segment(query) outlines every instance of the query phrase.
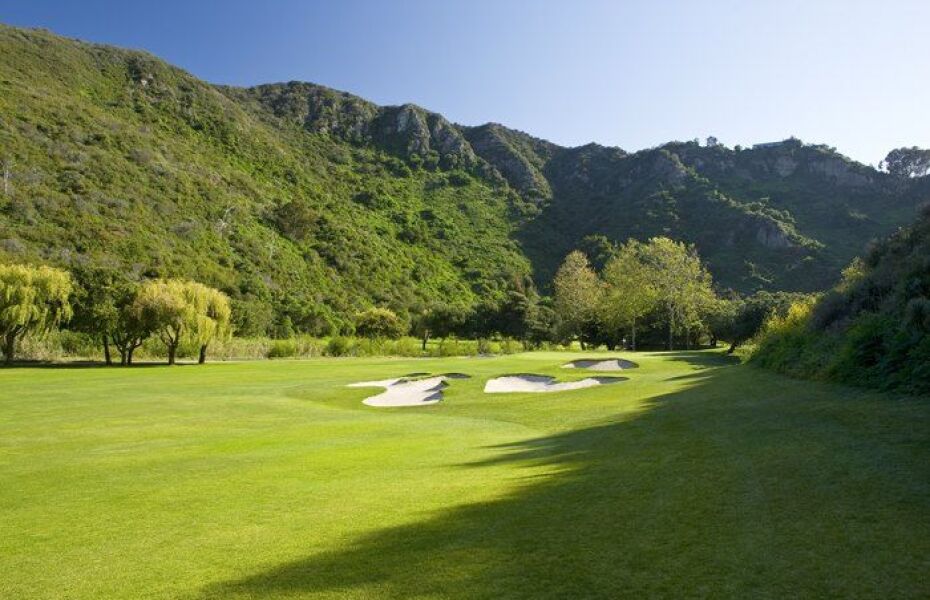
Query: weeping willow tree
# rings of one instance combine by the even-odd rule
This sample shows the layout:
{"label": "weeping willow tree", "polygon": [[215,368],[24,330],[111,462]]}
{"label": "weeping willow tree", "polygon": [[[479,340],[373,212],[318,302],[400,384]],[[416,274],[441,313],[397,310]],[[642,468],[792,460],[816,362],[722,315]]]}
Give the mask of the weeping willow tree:
{"label": "weeping willow tree", "polygon": [[71,308],[69,300],[73,287],[70,274],[63,270],[42,266],[38,267],[26,265],[0,265],[0,335],[2,339],[3,353],[6,364],[10,364],[13,360],[18,342],[27,334],[43,334],[71,318]]}
{"label": "weeping willow tree", "polygon": [[186,293],[193,308],[193,319],[189,328],[189,337],[199,348],[198,364],[205,364],[208,345],[215,340],[228,338],[231,334],[231,310],[228,297],[218,290],[195,282],[187,282],[186,287]]}
{"label": "weeping willow tree", "polygon": [[138,319],[149,327],[165,345],[170,366],[175,364],[178,349],[182,343],[190,343],[199,347],[199,363],[205,362],[207,348],[210,341],[229,336],[231,311],[228,298],[221,292],[199,283],[174,279],[149,281],[141,285],[134,302],[134,311]]}

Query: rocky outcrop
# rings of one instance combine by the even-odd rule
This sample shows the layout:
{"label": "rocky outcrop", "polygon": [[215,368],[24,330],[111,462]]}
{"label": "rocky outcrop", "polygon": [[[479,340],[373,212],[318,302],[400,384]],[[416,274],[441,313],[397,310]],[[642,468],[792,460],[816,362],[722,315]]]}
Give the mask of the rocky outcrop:
{"label": "rocky outcrop", "polygon": [[782,249],[792,247],[793,245],[787,233],[776,222],[765,219],[759,219],[754,222],[755,232],[755,239],[763,246],[770,249]]}
{"label": "rocky outcrop", "polygon": [[544,146],[538,150],[532,147],[532,139],[517,139],[520,134],[496,124],[487,124],[483,126],[463,129],[467,138],[475,152],[498,172],[512,187],[526,196],[544,199],[552,198],[552,190],[541,170],[550,155],[549,149]]}
{"label": "rocky outcrop", "polygon": [[854,168],[854,164],[837,156],[830,156],[817,160],[811,161],[807,167],[811,172],[825,176],[834,183],[841,186],[856,188],[866,187],[874,183],[873,178],[865,174]]}

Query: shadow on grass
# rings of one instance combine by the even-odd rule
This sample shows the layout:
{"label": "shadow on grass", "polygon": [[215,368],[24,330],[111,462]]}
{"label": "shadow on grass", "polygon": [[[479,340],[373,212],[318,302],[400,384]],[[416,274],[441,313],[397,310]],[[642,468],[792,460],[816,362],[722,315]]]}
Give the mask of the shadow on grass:
{"label": "shadow on grass", "polygon": [[[0,363],[0,369],[14,370],[19,368],[40,369],[130,369],[165,367],[179,367],[202,366],[194,362],[179,362],[174,365],[169,365],[163,361],[158,362],[154,361],[134,362],[130,365],[121,365],[117,364],[107,365],[101,361],[77,361],[59,362],[22,360],[24,361],[15,361],[11,364]],[[216,364],[224,361],[209,361],[205,364]]]}
{"label": "shadow on grass", "polygon": [[[812,385],[745,368],[707,369],[684,391],[651,399],[647,408],[632,418],[495,448],[500,453],[488,461],[459,465],[463,469],[481,469],[493,464],[552,467],[548,475],[526,479],[512,495],[489,502],[456,507],[411,524],[376,531],[343,548],[312,555],[205,589],[205,597],[250,597],[324,594],[400,598],[429,595],[452,598],[689,597],[921,597],[930,592],[926,571],[930,536],[930,488],[928,406],[927,400],[892,404],[867,396],[855,400],[810,390]],[[713,355],[680,352],[680,359],[704,368],[720,360]]]}

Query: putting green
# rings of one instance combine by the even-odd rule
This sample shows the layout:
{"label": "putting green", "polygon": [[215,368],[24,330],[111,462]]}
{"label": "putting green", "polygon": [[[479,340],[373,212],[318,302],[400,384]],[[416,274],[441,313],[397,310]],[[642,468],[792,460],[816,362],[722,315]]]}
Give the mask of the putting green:
{"label": "putting green", "polygon": [[[625,371],[623,384],[544,394],[483,394],[486,379],[510,373],[537,373],[571,381],[591,375],[560,368],[565,362],[592,354],[547,353],[471,359],[337,359],[132,368],[20,368],[0,370],[0,598],[511,597],[928,597],[930,591],[930,404],[927,398],[900,399],[846,388],[791,380],[731,362],[716,351],[634,355],[641,368]],[[466,373],[473,378],[450,380],[440,403],[416,408],[371,408],[361,403],[373,390],[346,387],[349,383],[398,377],[413,373]]]}

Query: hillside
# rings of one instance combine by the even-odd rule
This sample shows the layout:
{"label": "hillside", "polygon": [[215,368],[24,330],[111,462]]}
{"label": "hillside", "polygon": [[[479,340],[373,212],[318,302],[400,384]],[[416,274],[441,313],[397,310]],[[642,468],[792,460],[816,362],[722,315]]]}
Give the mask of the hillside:
{"label": "hillside", "polygon": [[903,229],[872,247],[864,259],[855,261],[844,273],[843,281],[813,305],[795,307],[786,319],[775,319],[763,335],[753,360],[757,364],[797,376],[825,378],[871,387],[921,393],[930,392],[930,208],[911,227]]}
{"label": "hillside", "polygon": [[632,154],[594,144],[568,149],[495,124],[464,128],[415,105],[382,107],[349,94],[307,83],[269,84],[246,89],[210,85],[147,54],[61,38],[50,33],[0,26],[0,157],[10,170],[0,202],[0,261],[109,265],[141,275],[187,276],[222,289],[233,297],[240,332],[262,334],[286,318],[300,330],[325,334],[361,307],[383,303],[403,313],[419,303],[438,301],[466,304],[503,298],[509,288],[524,288],[532,278],[544,290],[564,254],[600,235],[613,242],[662,234],[695,243],[721,285],[746,291],[758,289],[816,290],[828,286],[868,239],[887,234],[913,218],[917,206],[928,197],[926,182],[898,179],[847,159],[829,148],[788,141],[774,147],[741,150],[679,142]]}

